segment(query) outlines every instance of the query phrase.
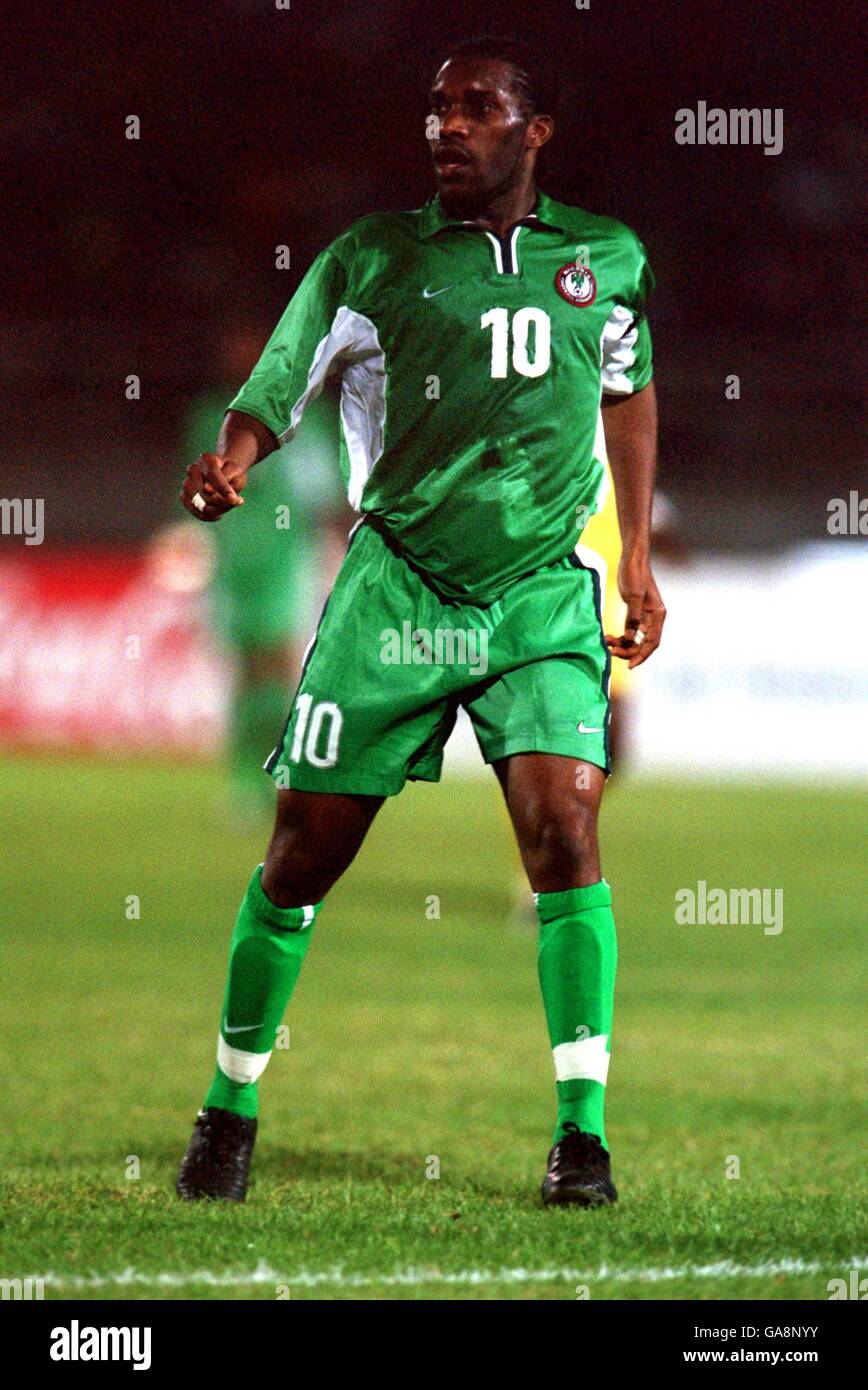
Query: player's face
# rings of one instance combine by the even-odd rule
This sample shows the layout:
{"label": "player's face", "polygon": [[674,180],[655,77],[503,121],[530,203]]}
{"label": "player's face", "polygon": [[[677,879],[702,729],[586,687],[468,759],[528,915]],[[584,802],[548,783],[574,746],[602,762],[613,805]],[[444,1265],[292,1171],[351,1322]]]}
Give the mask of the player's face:
{"label": "player's face", "polygon": [[512,68],[505,61],[470,58],[448,60],[438,72],[431,90],[431,112],[440,122],[437,137],[430,142],[441,199],[448,206],[473,206],[518,183],[527,171],[531,148],[543,142],[528,132],[535,122],[529,120],[519,95],[512,88]]}

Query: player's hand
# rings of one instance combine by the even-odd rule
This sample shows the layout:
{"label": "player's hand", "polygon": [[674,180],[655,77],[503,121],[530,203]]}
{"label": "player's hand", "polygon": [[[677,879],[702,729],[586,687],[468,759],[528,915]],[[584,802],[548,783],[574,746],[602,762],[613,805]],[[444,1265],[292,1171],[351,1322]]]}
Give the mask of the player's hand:
{"label": "player's hand", "polygon": [[647,560],[623,554],[621,559],[618,575],[619,590],[627,608],[624,634],[617,636],[606,634],[606,641],[612,656],[628,661],[628,668],[632,669],[646,660],[659,645],[666,611]]}
{"label": "player's hand", "polygon": [[204,453],[187,468],[184,484],[180,494],[180,500],[186,509],[200,521],[215,522],[228,511],[243,504],[242,492],[247,483],[247,470],[231,459],[212,453]]}

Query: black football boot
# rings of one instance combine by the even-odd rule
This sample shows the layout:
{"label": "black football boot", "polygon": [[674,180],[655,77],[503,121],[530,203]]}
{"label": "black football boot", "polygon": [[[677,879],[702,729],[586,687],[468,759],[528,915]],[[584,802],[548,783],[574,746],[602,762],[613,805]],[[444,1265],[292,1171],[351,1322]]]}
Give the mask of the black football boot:
{"label": "black football boot", "polygon": [[257,1119],[240,1116],[221,1108],[209,1107],[198,1113],[190,1142],[181,1164],[176,1186],[177,1195],[186,1200],[209,1198],[240,1202],[245,1200],[250,1166],[257,1128]]}
{"label": "black football boot", "polygon": [[611,1205],[617,1200],[617,1193],[611,1178],[610,1157],[597,1135],[582,1131],[576,1126],[568,1123],[565,1127],[568,1132],[552,1149],[548,1158],[547,1171],[540,1190],[545,1205],[577,1205],[583,1207]]}

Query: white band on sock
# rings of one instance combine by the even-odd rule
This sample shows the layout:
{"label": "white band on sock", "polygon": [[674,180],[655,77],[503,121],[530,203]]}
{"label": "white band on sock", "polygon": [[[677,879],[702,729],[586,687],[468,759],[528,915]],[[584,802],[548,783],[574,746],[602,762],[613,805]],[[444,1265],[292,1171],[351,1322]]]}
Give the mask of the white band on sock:
{"label": "white band on sock", "polygon": [[228,1045],[220,1034],[218,1035],[217,1062],[220,1069],[229,1079],[238,1084],[249,1084],[257,1081],[264,1071],[271,1055],[271,1050],[264,1053],[255,1053],[237,1049]]}
{"label": "white band on sock", "polygon": [[576,1079],[587,1079],[596,1081],[605,1086],[607,1079],[610,1055],[606,1050],[608,1035],[597,1036],[558,1045],[553,1050],[556,1080],[560,1082]]}

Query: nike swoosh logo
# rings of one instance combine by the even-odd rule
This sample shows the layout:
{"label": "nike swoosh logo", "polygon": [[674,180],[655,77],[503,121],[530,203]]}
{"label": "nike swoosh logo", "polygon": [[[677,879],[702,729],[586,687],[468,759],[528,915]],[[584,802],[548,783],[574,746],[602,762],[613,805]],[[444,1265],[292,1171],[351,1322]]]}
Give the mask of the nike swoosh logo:
{"label": "nike swoosh logo", "polygon": [[429,299],[446,292],[454,287],[454,284],[441,289],[429,291],[427,287],[422,291],[422,297],[425,299]]}
{"label": "nike swoosh logo", "polygon": [[577,727],[579,732],[583,734],[603,733],[603,728],[589,727],[585,726],[583,721],[580,721]]}
{"label": "nike swoosh logo", "polygon": [[262,1023],[254,1025],[235,1026],[231,1027],[224,1020],[223,1031],[227,1034],[232,1034],[247,1031],[254,1031],[262,1027]]}

